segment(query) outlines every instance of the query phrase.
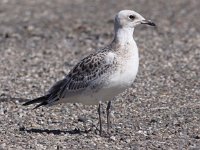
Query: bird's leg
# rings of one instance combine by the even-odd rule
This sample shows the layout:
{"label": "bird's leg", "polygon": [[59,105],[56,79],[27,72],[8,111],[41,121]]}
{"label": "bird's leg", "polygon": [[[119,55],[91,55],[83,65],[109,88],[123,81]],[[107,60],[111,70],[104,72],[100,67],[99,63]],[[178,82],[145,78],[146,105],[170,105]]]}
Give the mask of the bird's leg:
{"label": "bird's leg", "polygon": [[99,118],[100,132],[100,137],[102,134],[102,127],[101,114],[101,102],[100,100],[98,110]]}
{"label": "bird's leg", "polygon": [[111,124],[110,119],[110,113],[111,105],[111,101],[109,101],[107,105],[106,111],[107,115],[107,133],[110,134],[110,122]]}

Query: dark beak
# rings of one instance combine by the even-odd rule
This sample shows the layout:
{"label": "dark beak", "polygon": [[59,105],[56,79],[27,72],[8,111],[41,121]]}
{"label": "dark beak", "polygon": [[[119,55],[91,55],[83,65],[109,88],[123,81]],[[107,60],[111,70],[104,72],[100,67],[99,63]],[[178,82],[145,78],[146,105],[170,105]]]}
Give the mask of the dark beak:
{"label": "dark beak", "polygon": [[143,20],[142,19],[141,24],[146,24],[151,26],[155,26],[157,25],[150,20]]}

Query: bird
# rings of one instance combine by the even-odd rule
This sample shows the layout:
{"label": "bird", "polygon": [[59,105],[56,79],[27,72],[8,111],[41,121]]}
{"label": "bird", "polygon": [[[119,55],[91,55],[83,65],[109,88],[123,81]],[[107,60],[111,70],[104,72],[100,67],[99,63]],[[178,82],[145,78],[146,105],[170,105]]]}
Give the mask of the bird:
{"label": "bird", "polygon": [[81,103],[85,105],[98,105],[99,131],[100,137],[102,134],[102,127],[101,112],[102,102],[108,102],[106,110],[107,118],[107,133],[110,134],[110,127],[111,123],[110,118],[111,102],[115,96],[123,92],[132,85],[136,77],[138,71],[139,63],[139,59],[138,48],[134,39],[134,35],[133,35],[135,27],[141,24],[153,26],[156,26],[155,23],[150,20],[145,19],[142,15],[132,10],[120,10],[116,15],[114,19],[114,36],[112,42],[103,48],[90,54],[78,62],[72,69],[65,77],[54,84],[48,91],[45,95],[29,101],[22,104],[25,106],[32,104],[38,103],[34,109],[35,109],[41,106],[51,106],[56,104],[65,103]]}

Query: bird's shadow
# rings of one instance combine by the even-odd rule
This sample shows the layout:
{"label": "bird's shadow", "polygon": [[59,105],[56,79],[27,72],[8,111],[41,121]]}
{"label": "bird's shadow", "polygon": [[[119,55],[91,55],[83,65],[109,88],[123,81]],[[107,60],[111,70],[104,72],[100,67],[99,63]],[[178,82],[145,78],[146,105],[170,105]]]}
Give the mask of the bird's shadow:
{"label": "bird's shadow", "polygon": [[47,129],[35,129],[37,128],[26,129],[25,127],[21,127],[20,126],[19,131],[23,132],[32,133],[44,133],[57,135],[64,134],[77,134],[88,133],[92,130],[91,129],[82,131],[82,130],[76,128],[73,130],[65,130],[55,129],[51,130]]}

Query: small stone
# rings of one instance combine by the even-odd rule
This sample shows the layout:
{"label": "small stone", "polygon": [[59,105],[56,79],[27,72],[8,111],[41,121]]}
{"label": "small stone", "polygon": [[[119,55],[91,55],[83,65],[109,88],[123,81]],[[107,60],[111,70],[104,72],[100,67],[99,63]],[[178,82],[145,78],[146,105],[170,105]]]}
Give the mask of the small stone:
{"label": "small stone", "polygon": [[110,138],[113,142],[114,141],[116,140],[115,136],[111,136]]}
{"label": "small stone", "polygon": [[30,32],[34,30],[34,26],[33,25],[29,25],[27,28],[28,31]]}
{"label": "small stone", "polygon": [[0,150],[2,150],[6,149],[6,143],[2,143],[0,146]]}
{"label": "small stone", "polygon": [[130,143],[132,141],[129,139],[124,140],[127,142],[125,143]]}
{"label": "small stone", "polygon": [[82,116],[79,116],[78,119],[79,122],[86,122],[87,120],[87,118]]}

